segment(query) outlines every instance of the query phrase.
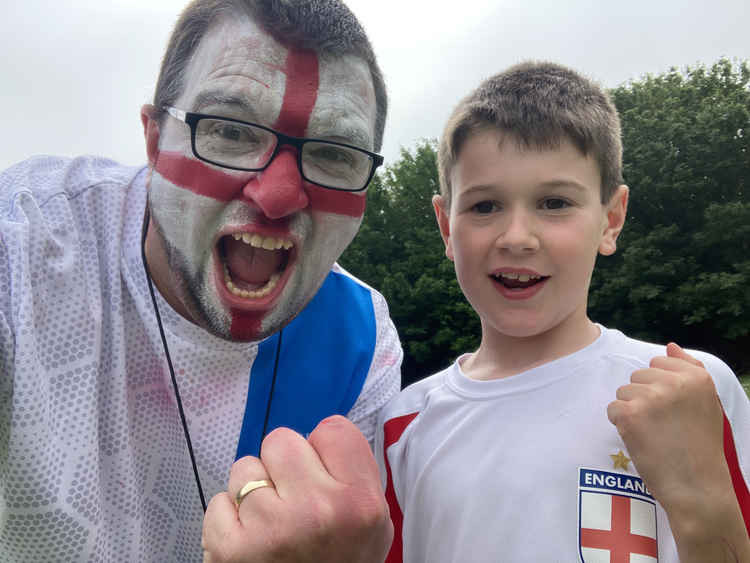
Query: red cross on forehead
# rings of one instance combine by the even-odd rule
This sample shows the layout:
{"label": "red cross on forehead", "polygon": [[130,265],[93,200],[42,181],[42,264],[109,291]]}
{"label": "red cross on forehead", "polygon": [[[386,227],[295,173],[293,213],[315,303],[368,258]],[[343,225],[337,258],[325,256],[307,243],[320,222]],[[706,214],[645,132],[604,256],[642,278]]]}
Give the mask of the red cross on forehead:
{"label": "red cross on forehead", "polygon": [[309,50],[289,49],[285,64],[286,84],[281,110],[273,128],[291,136],[304,137],[317,97],[319,84],[319,73],[318,58],[315,52]]}

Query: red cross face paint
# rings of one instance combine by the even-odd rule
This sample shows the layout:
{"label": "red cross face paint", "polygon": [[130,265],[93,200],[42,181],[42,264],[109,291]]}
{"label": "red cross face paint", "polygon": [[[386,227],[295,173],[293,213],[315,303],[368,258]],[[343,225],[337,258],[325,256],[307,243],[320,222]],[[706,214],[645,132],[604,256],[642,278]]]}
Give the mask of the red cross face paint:
{"label": "red cross face paint", "polygon": [[[314,295],[333,264],[356,234],[365,209],[365,195],[324,189],[301,180],[294,147],[283,147],[268,168],[261,172],[232,171],[197,160],[191,151],[189,126],[168,116],[161,126],[159,144],[149,188],[149,201],[156,235],[166,250],[167,262],[148,258],[152,273],[161,292],[181,312],[216,335],[231,340],[260,340],[279,329],[298,313]],[[367,63],[354,57],[327,58],[311,52],[285,48],[246,17],[236,17],[217,23],[202,41],[187,69],[185,90],[174,105],[181,109],[259,123],[289,135],[340,141],[370,149],[374,135],[375,97]]]}

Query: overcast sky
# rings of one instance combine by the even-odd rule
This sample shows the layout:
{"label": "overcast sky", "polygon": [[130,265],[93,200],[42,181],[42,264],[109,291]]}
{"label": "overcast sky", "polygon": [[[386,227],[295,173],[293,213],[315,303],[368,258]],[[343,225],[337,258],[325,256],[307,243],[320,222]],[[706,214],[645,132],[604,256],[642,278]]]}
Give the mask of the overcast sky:
{"label": "overcast sky", "polygon": [[[566,64],[611,87],[643,75],[699,63],[711,64],[721,57],[750,59],[749,0],[636,0],[612,2],[600,0],[456,0],[349,0],[349,4],[369,33],[389,88],[390,108],[383,151],[387,164],[397,159],[401,147],[412,148],[420,139],[437,137],[448,114],[460,98],[485,78],[523,59],[548,59]],[[0,169],[34,154],[100,154],[128,164],[141,164],[146,160],[138,110],[151,99],[159,64],[170,30],[186,0],[22,0],[6,0],[0,25],[0,96],[3,124],[0,128]]]}

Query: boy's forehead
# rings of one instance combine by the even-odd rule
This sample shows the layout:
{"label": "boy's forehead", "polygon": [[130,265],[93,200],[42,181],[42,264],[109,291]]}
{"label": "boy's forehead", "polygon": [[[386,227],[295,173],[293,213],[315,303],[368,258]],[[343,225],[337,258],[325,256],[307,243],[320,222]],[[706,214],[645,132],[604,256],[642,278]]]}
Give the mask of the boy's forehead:
{"label": "boy's forehead", "polygon": [[484,127],[467,135],[457,153],[454,166],[451,172],[451,187],[454,198],[459,192],[479,185],[489,187],[503,181],[511,181],[521,179],[540,185],[562,185],[571,180],[599,191],[601,184],[600,167],[593,155],[584,153],[571,139],[564,135],[541,144],[527,142],[512,132],[496,127]]}
{"label": "boy's forehead", "polygon": [[298,102],[309,107],[305,131],[286,132],[296,136],[339,136],[366,148],[371,147],[374,134],[376,106],[374,89],[368,65],[357,56],[327,56],[284,46],[248,16],[244,15],[235,18],[224,18],[215,23],[205,35],[186,68],[185,87],[179,102],[189,110],[207,113],[206,107],[234,112],[229,116],[272,126],[277,122],[285,102]]}

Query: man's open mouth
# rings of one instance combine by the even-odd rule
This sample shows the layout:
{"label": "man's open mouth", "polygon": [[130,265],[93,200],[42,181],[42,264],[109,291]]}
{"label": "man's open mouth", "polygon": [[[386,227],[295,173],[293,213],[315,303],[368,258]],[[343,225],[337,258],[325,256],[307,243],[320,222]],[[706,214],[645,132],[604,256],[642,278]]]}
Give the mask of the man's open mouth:
{"label": "man's open mouth", "polygon": [[533,275],[527,274],[505,273],[501,273],[490,276],[508,289],[524,289],[530,287],[547,279],[548,276]]}
{"label": "man's open mouth", "polygon": [[238,297],[249,299],[257,299],[269,295],[276,286],[290,262],[290,257],[295,244],[289,239],[244,232],[227,235],[221,238],[218,245],[219,254],[223,269],[224,282],[229,292]]}

